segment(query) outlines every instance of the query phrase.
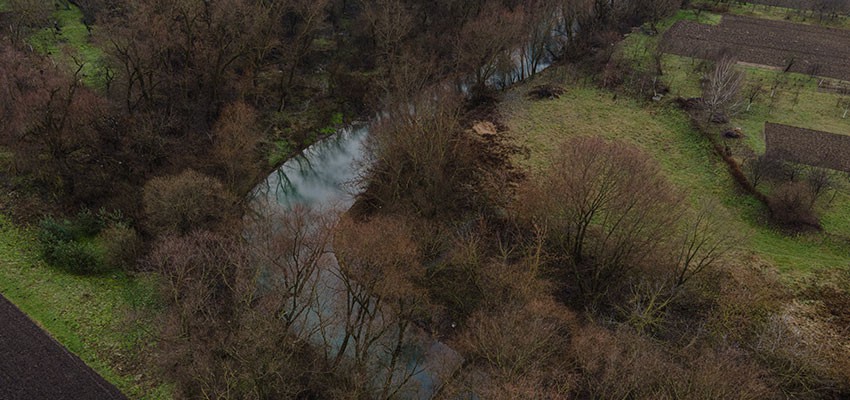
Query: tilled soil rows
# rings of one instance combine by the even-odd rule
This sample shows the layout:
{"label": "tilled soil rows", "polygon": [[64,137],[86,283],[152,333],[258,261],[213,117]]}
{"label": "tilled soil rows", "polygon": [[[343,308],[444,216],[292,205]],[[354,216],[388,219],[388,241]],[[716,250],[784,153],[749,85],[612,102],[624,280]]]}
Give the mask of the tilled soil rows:
{"label": "tilled soil rows", "polygon": [[49,336],[0,294],[0,400],[31,400],[35,399],[68,400],[122,400],[127,399],[116,388],[90,368],[81,360]]}
{"label": "tilled soil rows", "polygon": [[766,157],[813,166],[843,171],[850,172],[850,136],[842,135],[772,123],[767,122],[765,127]]}
{"label": "tilled soil rows", "polygon": [[831,11],[840,12],[847,12],[850,6],[847,1],[834,1],[828,4],[822,1],[816,0],[749,0],[746,2],[768,6],[777,7],[807,11],[814,10],[815,12],[820,11],[827,13]]}
{"label": "tilled soil rows", "polygon": [[850,31],[845,30],[730,15],[724,15],[720,25],[708,25],[687,21],[680,21],[675,24],[665,33],[662,44],[663,51],[684,56],[711,59],[717,59],[727,54],[742,62],[768,66],[796,72],[845,80],[850,80]]}

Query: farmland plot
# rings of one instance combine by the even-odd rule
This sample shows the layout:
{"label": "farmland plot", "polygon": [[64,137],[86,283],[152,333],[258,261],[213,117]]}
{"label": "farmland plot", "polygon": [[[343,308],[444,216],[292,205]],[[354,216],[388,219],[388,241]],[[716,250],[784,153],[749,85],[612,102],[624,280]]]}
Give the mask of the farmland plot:
{"label": "farmland plot", "polygon": [[850,172],[850,136],[842,135],[772,123],[765,123],[766,154],[769,157],[825,168]]}
{"label": "farmland plot", "polygon": [[676,22],[665,34],[661,48],[666,52],[684,56],[712,59],[728,54],[743,62],[795,72],[846,80],[850,79],[850,31],[838,29],[729,15],[725,15],[719,25],[708,25],[685,21]]}

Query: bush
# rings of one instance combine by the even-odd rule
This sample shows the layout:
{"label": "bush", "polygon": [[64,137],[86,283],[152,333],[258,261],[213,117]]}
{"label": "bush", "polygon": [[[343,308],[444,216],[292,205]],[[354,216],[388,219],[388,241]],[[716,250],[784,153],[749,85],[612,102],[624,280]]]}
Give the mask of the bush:
{"label": "bush", "polygon": [[85,275],[106,272],[107,265],[104,261],[104,251],[95,241],[89,240],[82,233],[87,228],[67,220],[59,221],[49,218],[42,221],[39,228],[38,237],[42,257],[48,265],[75,274]]}
{"label": "bush", "polygon": [[97,240],[103,248],[104,260],[105,264],[113,267],[128,268],[132,267],[140,252],[142,244],[139,236],[135,230],[125,223],[113,223],[99,233]]}
{"label": "bush", "polygon": [[143,200],[148,228],[154,233],[179,233],[184,234],[195,229],[210,229],[231,216],[237,199],[226,190],[220,181],[192,170],[187,170],[177,175],[153,178],[145,184]]}
{"label": "bush", "polygon": [[775,221],[787,227],[798,227],[807,226],[820,228],[820,223],[814,211],[814,200],[811,189],[807,183],[801,182],[786,182],[777,188],[771,196],[769,200],[770,208],[772,215]]}

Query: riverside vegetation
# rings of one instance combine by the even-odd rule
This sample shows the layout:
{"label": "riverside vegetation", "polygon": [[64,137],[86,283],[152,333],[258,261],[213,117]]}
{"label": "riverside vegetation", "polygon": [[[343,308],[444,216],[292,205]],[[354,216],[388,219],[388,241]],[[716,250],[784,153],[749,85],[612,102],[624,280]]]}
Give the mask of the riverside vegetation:
{"label": "riverside vegetation", "polygon": [[[398,398],[405,383],[380,378],[383,366],[370,363],[370,347],[385,335],[416,327],[451,347],[466,360],[435,391],[436,398],[842,398],[850,394],[848,327],[850,323],[850,231],[847,181],[833,173],[815,197],[816,170],[776,164],[757,185],[749,168],[765,149],[758,133],[765,120],[836,131],[847,127],[839,112],[841,95],[818,91],[815,77],[756,68],[723,63],[661,53],[660,38],[678,20],[721,24],[723,7],[663,0],[633,0],[615,3],[573,0],[377,1],[297,0],[140,1],[90,0],[72,3],[32,0],[0,1],[0,106],[3,176],[0,290],[61,342],[133,398]],[[255,219],[251,190],[284,160],[352,119],[381,111],[370,127],[359,197],[345,216],[295,208]],[[294,322],[315,287],[306,287],[332,247],[343,261],[340,272],[354,306],[347,317],[353,356],[337,356],[313,344]],[[503,92],[489,85],[520,58],[535,66],[554,53],[556,65]],[[776,199],[803,200],[816,229],[776,218]],[[739,81],[741,90],[707,106],[713,76]],[[734,5],[731,12],[774,15],[788,10]],[[729,127],[743,127],[744,139],[722,142],[721,134]],[[743,190],[732,161],[756,190]],[[844,26],[840,15],[819,23]],[[722,113],[730,122],[710,122]]]}

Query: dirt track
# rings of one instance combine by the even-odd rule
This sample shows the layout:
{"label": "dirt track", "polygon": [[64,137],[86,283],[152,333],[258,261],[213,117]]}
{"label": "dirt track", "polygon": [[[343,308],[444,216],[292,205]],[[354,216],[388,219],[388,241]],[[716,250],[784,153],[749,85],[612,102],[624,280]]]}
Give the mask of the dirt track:
{"label": "dirt track", "polygon": [[664,34],[663,51],[681,55],[715,60],[727,51],[739,61],[755,64],[765,65],[797,72],[846,80],[850,80],[850,31],[838,29],[729,15],[724,15],[720,25],[708,25],[687,21],[679,21]]}
{"label": "dirt track", "polygon": [[73,354],[38,327],[14,305],[0,295],[0,399],[7,400],[65,400],[126,399],[126,397]]}

